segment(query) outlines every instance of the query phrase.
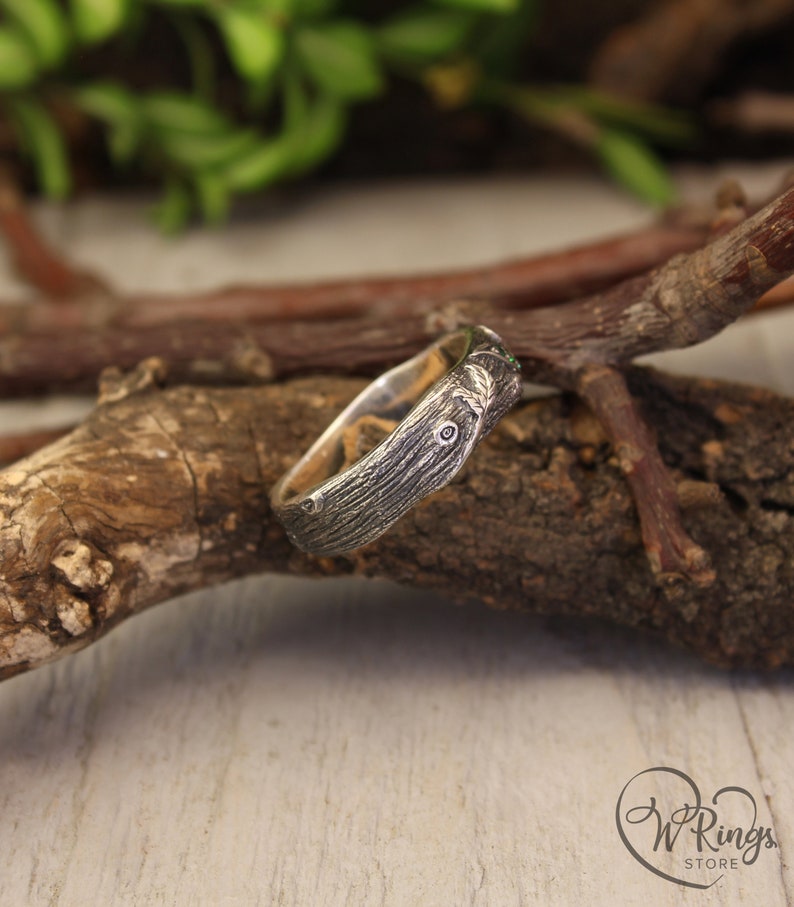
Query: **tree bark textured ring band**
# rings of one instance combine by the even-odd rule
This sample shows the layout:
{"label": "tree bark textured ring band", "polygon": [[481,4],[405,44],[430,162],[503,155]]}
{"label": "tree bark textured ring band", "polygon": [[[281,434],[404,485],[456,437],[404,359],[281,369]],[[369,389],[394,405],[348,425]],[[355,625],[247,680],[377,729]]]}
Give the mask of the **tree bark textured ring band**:
{"label": "tree bark textured ring band", "polygon": [[[387,372],[367,387],[336,419],[295,466],[282,477],[272,490],[270,503],[295,546],[315,555],[331,556],[354,550],[376,539],[423,498],[448,484],[480,441],[521,397],[520,367],[495,333],[483,326],[463,328],[438,340],[422,353]],[[346,465],[346,440],[368,420],[394,427],[374,448],[350,465]]]}

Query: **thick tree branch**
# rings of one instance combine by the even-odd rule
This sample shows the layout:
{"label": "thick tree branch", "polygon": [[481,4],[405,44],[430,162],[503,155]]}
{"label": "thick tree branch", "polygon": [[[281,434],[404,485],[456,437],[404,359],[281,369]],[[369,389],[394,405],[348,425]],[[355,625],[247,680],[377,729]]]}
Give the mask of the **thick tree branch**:
{"label": "thick tree branch", "polygon": [[[615,606],[606,586],[597,593],[587,575],[600,573],[601,565],[564,547],[573,567],[554,556],[543,564],[564,579],[533,571],[539,535],[577,535],[545,521],[560,493],[568,502],[564,517],[574,523],[587,481],[572,471],[576,461],[595,469],[600,447],[564,442],[560,425],[548,440],[555,454],[539,461],[545,480],[537,487],[522,445],[506,459],[489,449],[499,468],[471,485],[476,491],[463,510],[493,532],[448,522],[455,550],[425,544],[440,532],[417,511],[410,518],[416,571],[404,564],[405,537],[395,560],[386,541],[341,561],[312,560],[289,549],[263,503],[270,483],[322,428],[338,401],[325,390],[346,385],[312,383],[253,391],[153,390],[169,364],[172,380],[265,381],[306,371],[371,372],[406,358],[441,332],[465,323],[483,322],[499,332],[522,361],[528,378],[576,391],[589,402],[604,429],[634,495],[645,547],[662,591],[676,591],[676,603],[660,605],[659,593],[646,591],[647,570],[631,575],[652,618],[620,617],[632,624],[658,627],[716,660],[770,664],[791,659],[788,618],[774,617],[775,632],[739,640],[724,630],[716,595],[730,576],[737,590],[745,588],[720,548],[729,534],[715,538],[693,517],[683,521],[677,501],[698,501],[737,517],[735,504],[756,493],[722,481],[716,468],[726,431],[714,429],[698,448],[706,457],[673,478],[668,468],[693,456],[687,449],[660,451],[622,376],[633,358],[643,353],[695,344],[721,330],[794,270],[794,188],[744,221],[741,203],[726,205],[707,245],[588,296],[564,301],[558,259],[550,283],[534,262],[536,292],[555,286],[555,304],[533,309],[505,283],[497,299],[440,304],[423,294],[421,279],[398,285],[365,284],[364,296],[342,303],[326,286],[317,301],[310,288],[255,317],[245,290],[224,298],[238,304],[239,321],[221,318],[220,297],[209,296],[164,317],[144,301],[135,312],[120,300],[96,297],[8,310],[0,353],[6,392],[86,381],[104,367],[99,410],[75,433],[3,473],[0,537],[0,647],[8,674],[91,641],[125,616],[177,592],[259,569],[298,565],[302,571],[356,569],[442,587],[457,595],[469,588],[518,606],[518,593],[543,588],[542,602],[576,601],[570,582]],[[500,494],[504,483],[520,498],[527,490],[544,515],[543,534],[531,519],[518,528],[509,505],[495,513],[483,503]],[[624,520],[622,541],[610,533],[617,515],[602,523],[598,501],[592,526],[609,537],[598,556],[617,550],[632,556],[639,543]],[[713,408],[712,428],[751,411],[769,450],[770,431],[750,402],[734,389],[735,406]],[[791,515],[784,491],[781,505],[758,506],[752,517],[778,532]],[[510,553],[509,532],[526,536],[522,557]],[[749,561],[758,560],[755,529],[746,531]],[[502,591],[501,549],[514,584]],[[600,279],[589,255],[581,273],[597,284]],[[320,424],[306,410],[305,388],[315,410],[324,414]],[[445,299],[446,277],[426,289]],[[251,412],[255,394],[268,410],[257,417]],[[503,441],[522,419],[520,413],[497,437]],[[153,354],[142,366],[126,376],[121,369]],[[752,597],[742,607],[767,620]],[[779,410],[787,405],[768,396],[762,404]],[[725,498],[714,492],[714,482],[725,486]],[[373,293],[388,295],[370,308]],[[700,594],[708,604],[702,625]]]}
{"label": "thick tree branch", "polygon": [[706,554],[685,532],[672,489],[650,432],[633,408],[617,369],[643,353],[695,344],[717,333],[752,306],[765,293],[794,272],[794,187],[767,206],[694,252],[676,256],[660,267],[585,298],[545,308],[515,311],[493,302],[463,302],[434,312],[421,307],[407,314],[398,306],[383,306],[370,315],[329,320],[277,320],[240,327],[225,321],[208,330],[207,322],[165,323],[136,331],[133,341],[118,325],[102,325],[77,337],[68,332],[58,334],[59,359],[52,357],[52,330],[12,336],[0,350],[7,376],[6,391],[18,389],[15,383],[85,377],[95,374],[103,360],[123,366],[145,354],[156,354],[169,362],[180,378],[203,376],[213,379],[264,379],[307,371],[373,371],[408,357],[442,330],[473,322],[485,323],[502,335],[525,366],[527,378],[583,393],[595,408],[613,441],[635,466],[628,470],[652,564],[666,588],[674,588],[681,576],[705,585],[714,578]]}
{"label": "thick tree branch", "polygon": [[[630,383],[645,417],[657,427],[665,462],[671,465],[684,498],[702,506],[687,512],[687,529],[713,557],[718,579],[709,589],[688,585],[672,603],[656,585],[643,552],[638,520],[615,453],[592,415],[570,397],[557,397],[527,403],[506,419],[470,459],[459,481],[421,504],[376,543],[347,557],[317,560],[292,548],[268,508],[269,486],[362,385],[354,379],[306,379],[255,389],[149,388],[100,406],[77,431],[0,474],[0,676],[9,676],[90,644],[125,618],[179,593],[253,572],[284,571],[299,574],[357,573],[440,590],[453,598],[476,597],[494,606],[558,614],[592,615],[629,626],[653,630],[718,664],[775,666],[794,662],[794,481],[790,456],[794,445],[794,403],[762,391],[633,372]],[[697,494],[705,481],[721,487],[722,496]],[[132,383],[140,388],[157,371],[146,366]]]}

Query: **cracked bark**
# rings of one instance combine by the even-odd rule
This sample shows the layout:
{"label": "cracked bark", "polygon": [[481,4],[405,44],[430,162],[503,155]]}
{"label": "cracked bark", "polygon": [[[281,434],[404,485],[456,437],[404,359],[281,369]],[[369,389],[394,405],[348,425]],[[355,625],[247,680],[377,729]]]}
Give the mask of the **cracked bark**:
{"label": "cracked bark", "polygon": [[[717,664],[773,667],[794,662],[794,470],[794,403],[767,392],[632,370],[630,386],[660,438],[662,456],[692,508],[685,514],[686,529],[712,556],[718,579],[707,589],[688,584],[674,602],[663,594],[647,565],[636,513],[616,455],[591,411],[571,396],[530,401],[506,418],[470,460],[456,483],[424,502],[377,542],[346,557],[315,559],[292,548],[268,508],[268,487],[362,384],[355,379],[311,378],[256,389],[150,388],[98,407],[81,428],[0,475],[0,550],[4,567],[0,605],[0,677],[6,677],[88,645],[127,617],[180,593],[251,573],[269,571],[306,575],[360,574],[438,590],[454,598],[477,598],[494,607],[601,618],[659,633]],[[690,493],[707,482],[723,490],[717,499]]]}
{"label": "cracked bark", "polygon": [[[717,663],[773,666],[791,661],[791,477],[791,404],[766,393],[668,379],[624,381],[631,360],[642,353],[694,344],[721,330],[794,271],[794,188],[744,221],[738,204],[725,212],[706,246],[595,293],[542,308],[515,308],[506,298],[433,307],[423,296],[389,301],[381,307],[331,319],[306,318],[317,300],[291,318],[281,312],[241,326],[208,319],[139,322],[131,342],[119,298],[84,297],[31,305],[32,316],[8,335],[0,351],[8,382],[83,379],[110,358],[158,352],[169,360],[169,382],[195,374],[196,361],[217,365],[210,378],[229,379],[245,360],[259,379],[310,371],[373,372],[408,357],[441,332],[465,323],[483,322],[502,335],[522,361],[527,377],[578,393],[591,405],[598,422],[558,399],[526,406],[502,425],[458,482],[416,510],[382,540],[346,559],[312,559],[291,549],[265,503],[269,488],[353,394],[351,382],[329,377],[254,389],[158,388],[167,367],[153,357],[127,375],[117,368],[103,372],[98,410],[75,432],[0,474],[0,676],[8,676],[90,643],[128,615],[183,591],[263,569],[318,573],[358,572],[441,589],[454,596],[475,595],[490,605],[603,616],[633,626],[655,629]],[[80,330],[64,330],[77,311]]]}

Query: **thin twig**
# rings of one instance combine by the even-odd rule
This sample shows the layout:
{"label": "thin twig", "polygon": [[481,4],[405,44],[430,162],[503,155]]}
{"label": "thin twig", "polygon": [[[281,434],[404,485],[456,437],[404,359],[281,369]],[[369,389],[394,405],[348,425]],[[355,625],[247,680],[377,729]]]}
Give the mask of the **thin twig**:
{"label": "thin twig", "polygon": [[235,286],[189,294],[140,293],[127,295],[118,290],[104,313],[78,296],[68,300],[52,300],[45,293],[29,305],[5,304],[0,311],[0,336],[21,335],[47,329],[77,333],[101,323],[130,331],[142,331],[177,322],[206,322],[210,331],[215,322],[246,324],[361,316],[394,317],[432,310],[447,301],[463,298],[486,298],[503,307],[528,308],[555,304],[605,287],[664,262],[673,255],[700,247],[709,235],[708,223],[660,224],[629,234],[591,243],[560,252],[548,253],[479,267],[420,275],[369,277],[295,284]]}

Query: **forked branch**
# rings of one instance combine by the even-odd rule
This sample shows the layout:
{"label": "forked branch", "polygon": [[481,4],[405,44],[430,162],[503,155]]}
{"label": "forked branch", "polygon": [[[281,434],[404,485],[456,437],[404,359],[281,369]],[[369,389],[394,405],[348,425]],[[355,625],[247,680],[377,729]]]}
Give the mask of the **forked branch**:
{"label": "forked branch", "polygon": [[[431,305],[425,298],[333,312],[334,318],[294,317],[287,311],[237,323],[216,318],[168,320],[127,312],[117,295],[103,317],[70,331],[69,314],[40,302],[29,316],[10,316],[0,353],[6,372],[6,391],[54,384],[68,375],[84,379],[109,362],[157,354],[127,376],[118,368],[105,374],[98,410],[74,433],[0,473],[0,672],[9,675],[91,642],[128,615],[182,591],[257,570],[356,571],[439,587],[457,595],[469,591],[492,603],[608,614],[632,625],[653,626],[720,662],[778,664],[792,659],[792,627],[782,603],[793,585],[784,570],[762,601],[754,590],[760,563],[791,564],[791,553],[781,535],[790,524],[790,403],[725,387],[719,404],[710,385],[678,383],[646,384],[640,401],[630,395],[625,379],[631,360],[642,353],[696,344],[730,324],[771,288],[794,273],[794,188],[704,246],[593,294],[539,308],[522,308],[504,298]],[[442,331],[475,321],[495,329],[523,362],[527,377],[581,394],[602,425],[603,441],[578,442],[559,400],[527,406],[510,419],[467,468],[465,478],[420,507],[383,540],[351,556],[330,561],[311,559],[291,549],[266,504],[268,488],[343,405],[355,386],[329,378],[245,389],[157,388],[167,370],[170,382],[209,374],[215,381],[327,372],[376,372],[416,352]],[[740,615],[722,611],[728,581],[732,592],[746,588]],[[705,503],[709,517],[682,519],[678,501]],[[773,483],[750,471],[752,459],[770,459]],[[639,516],[638,526],[615,466],[628,478]],[[741,537],[746,548],[740,568],[732,541]],[[637,560],[643,538],[652,570]],[[666,448],[660,452],[648,424],[656,426]],[[774,431],[765,418],[776,412]]]}

